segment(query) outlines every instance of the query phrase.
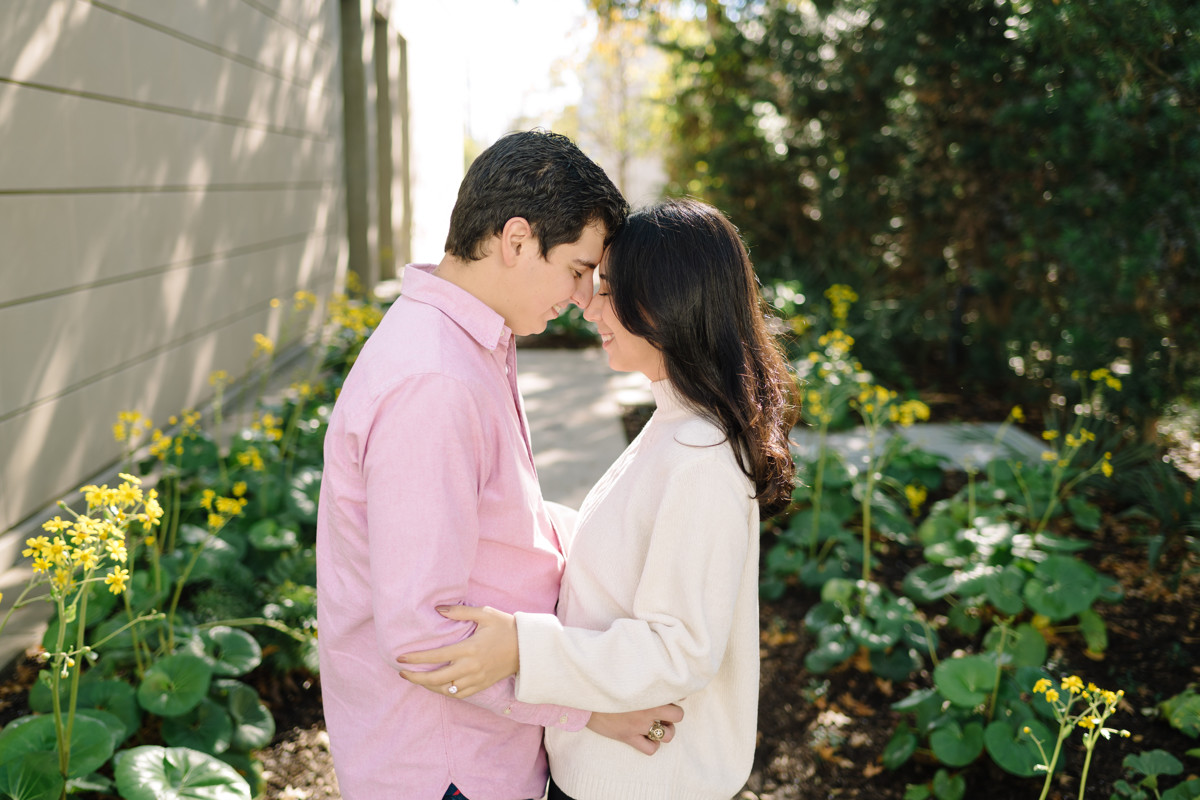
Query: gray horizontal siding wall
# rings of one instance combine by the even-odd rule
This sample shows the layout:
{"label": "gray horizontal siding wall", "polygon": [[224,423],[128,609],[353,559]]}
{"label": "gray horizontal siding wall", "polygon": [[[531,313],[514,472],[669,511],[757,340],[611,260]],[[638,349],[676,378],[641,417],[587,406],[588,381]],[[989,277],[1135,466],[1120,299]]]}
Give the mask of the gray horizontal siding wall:
{"label": "gray horizontal siding wall", "polygon": [[291,296],[300,289],[328,297],[345,260],[338,0],[3,0],[0,4],[0,466],[0,532],[10,528],[120,458],[111,430],[120,410],[135,409],[162,423],[182,409],[200,406],[212,395],[208,377],[215,369],[243,375],[252,356],[255,333],[296,338],[316,323],[320,310],[292,311]]}

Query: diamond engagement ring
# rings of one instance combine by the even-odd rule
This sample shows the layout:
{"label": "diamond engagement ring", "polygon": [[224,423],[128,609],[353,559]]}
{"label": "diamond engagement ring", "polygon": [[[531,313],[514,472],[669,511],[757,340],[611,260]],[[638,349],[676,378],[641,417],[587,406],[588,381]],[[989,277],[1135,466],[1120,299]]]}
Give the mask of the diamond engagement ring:
{"label": "diamond engagement ring", "polygon": [[666,732],[661,722],[657,721],[654,721],[646,735],[651,741],[660,742],[664,737]]}
{"label": "diamond engagement ring", "polygon": [[458,691],[458,687],[452,682],[448,688],[448,693],[452,695],[456,694]]}

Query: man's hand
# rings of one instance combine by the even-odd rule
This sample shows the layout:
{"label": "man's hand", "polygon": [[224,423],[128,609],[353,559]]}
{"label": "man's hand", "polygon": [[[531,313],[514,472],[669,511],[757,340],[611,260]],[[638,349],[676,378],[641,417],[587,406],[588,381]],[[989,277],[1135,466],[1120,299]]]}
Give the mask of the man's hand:
{"label": "man's hand", "polygon": [[[586,727],[597,733],[611,739],[622,742],[648,755],[656,753],[660,746],[671,741],[675,734],[674,724],[680,722],[684,715],[682,708],[675,703],[651,709],[619,713],[603,713],[593,712]],[[657,721],[665,731],[661,741],[653,741],[647,735]]]}
{"label": "man's hand", "polygon": [[517,630],[514,616],[489,607],[451,606],[437,609],[447,619],[476,622],[475,633],[462,642],[434,649],[407,654],[396,659],[401,664],[447,664],[442,667],[426,672],[407,670],[401,665],[401,677],[444,695],[465,698],[515,674],[519,668],[519,660]]}

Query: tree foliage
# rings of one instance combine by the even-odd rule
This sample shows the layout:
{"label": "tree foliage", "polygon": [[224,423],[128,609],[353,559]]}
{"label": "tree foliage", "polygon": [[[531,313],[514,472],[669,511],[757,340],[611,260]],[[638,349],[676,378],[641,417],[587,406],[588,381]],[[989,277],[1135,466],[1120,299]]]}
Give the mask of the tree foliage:
{"label": "tree foliage", "polygon": [[1115,366],[1129,372],[1126,415],[1146,421],[1200,371],[1200,6],[1187,0],[811,0],[709,0],[705,4],[640,0],[593,0],[593,7],[655,18],[663,46],[674,54],[677,82],[669,160],[674,192],[701,195],[726,211],[742,231],[764,276],[800,279],[811,296],[833,282],[854,283],[873,309],[863,354],[925,386],[954,383],[978,390],[1011,391],[1013,371],[1028,378],[1023,390],[1044,393],[1066,384],[1071,371]]}

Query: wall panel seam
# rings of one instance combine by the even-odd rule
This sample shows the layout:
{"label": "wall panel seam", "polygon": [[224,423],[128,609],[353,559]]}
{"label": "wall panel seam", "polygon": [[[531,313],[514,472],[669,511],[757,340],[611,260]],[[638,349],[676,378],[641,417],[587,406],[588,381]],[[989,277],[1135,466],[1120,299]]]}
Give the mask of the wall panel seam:
{"label": "wall panel seam", "polygon": [[0,302],[0,310],[31,303],[145,278],[251,254],[264,252],[313,238],[324,238],[337,233],[341,228],[331,227],[326,230],[306,231],[286,236],[195,256],[176,262],[146,268],[125,274],[74,285],[60,289]]}
{"label": "wall panel seam", "polygon": [[195,37],[178,30],[125,10],[114,7],[100,0],[86,0],[91,4],[102,10],[204,50],[219,55],[268,75],[302,88],[312,88],[313,80],[303,81],[247,56]]}
{"label": "wall panel seam", "polygon": [[306,181],[247,183],[175,184],[149,185],[20,188],[0,189],[0,196],[103,194],[125,194],[258,191],[281,191],[321,189],[330,186],[337,186],[336,181],[320,180]]}
{"label": "wall panel seam", "polygon": [[30,89],[85,99],[208,122],[261,131],[268,133],[321,142],[331,141],[333,137],[327,133],[294,128],[187,109],[140,101],[104,94],[14,79],[10,77],[0,76],[0,83],[8,84]]}
{"label": "wall panel seam", "polygon": [[327,50],[331,47],[328,41],[317,37],[310,36],[303,25],[287,18],[270,8],[255,0],[242,0],[243,3],[261,13],[265,16],[290,29],[304,40],[316,45],[321,48]]}
{"label": "wall panel seam", "polygon": [[[47,404],[51,403],[161,355],[172,349],[176,349],[249,317],[270,307],[270,300],[266,300],[226,316],[184,336],[167,342],[126,361],[90,376],[52,394],[4,414],[0,414],[0,424]],[[314,273],[313,278],[321,277],[329,268],[321,272]]]}

